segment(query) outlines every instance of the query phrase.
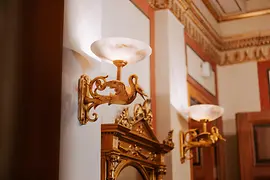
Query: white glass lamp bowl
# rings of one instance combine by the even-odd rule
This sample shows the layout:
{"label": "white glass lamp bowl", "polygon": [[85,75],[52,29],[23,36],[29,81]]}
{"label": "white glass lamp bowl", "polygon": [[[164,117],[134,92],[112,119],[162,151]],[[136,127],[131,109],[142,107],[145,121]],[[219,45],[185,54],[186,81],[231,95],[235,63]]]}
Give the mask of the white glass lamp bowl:
{"label": "white glass lamp bowl", "polygon": [[189,107],[188,110],[188,114],[190,118],[197,121],[206,120],[211,121],[215,120],[223,115],[224,111],[224,108],[221,107],[216,105],[206,104],[201,104],[197,105],[194,105]]}
{"label": "white glass lamp bowl", "polygon": [[105,38],[95,41],[91,46],[91,51],[98,57],[102,60],[111,63],[116,60],[121,60],[127,62],[128,64],[133,63],[135,63],[144,59],[150,56],[152,52],[152,51],[151,47],[147,44],[141,41],[133,39],[120,37],[108,37],[110,38]]}

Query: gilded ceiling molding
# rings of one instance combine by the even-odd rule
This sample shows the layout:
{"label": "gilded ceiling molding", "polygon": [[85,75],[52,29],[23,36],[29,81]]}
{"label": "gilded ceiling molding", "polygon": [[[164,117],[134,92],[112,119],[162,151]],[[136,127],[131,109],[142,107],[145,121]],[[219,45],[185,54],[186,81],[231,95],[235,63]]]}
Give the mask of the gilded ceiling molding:
{"label": "gilded ceiling molding", "polygon": [[221,52],[221,58],[222,56],[220,63],[218,64],[222,66],[225,65],[236,64],[245,62],[254,61],[262,61],[269,60],[270,58],[270,44],[266,45],[252,47],[244,48],[232,50]]}
{"label": "gilded ceiling molding", "polygon": [[[192,4],[191,0],[150,0],[148,1],[153,8],[157,10],[164,9],[169,9],[181,23],[185,26],[185,30],[188,36],[191,38],[202,47],[203,51],[207,54],[218,64],[219,64],[221,58],[219,54],[219,49],[217,48],[219,44],[215,42],[219,42],[220,40],[210,34],[208,29],[205,29],[203,24],[201,23],[201,19],[198,19],[199,16],[194,16],[194,14],[191,10],[191,4]],[[213,44],[216,43],[216,45]]]}
{"label": "gilded ceiling molding", "polygon": [[152,8],[157,9],[167,9],[168,8],[169,0],[148,0],[148,2]]}
{"label": "gilded ceiling molding", "polygon": [[270,34],[268,35],[263,35],[265,36],[258,35],[247,37],[242,37],[241,39],[237,38],[237,36],[230,37],[225,39],[224,37],[224,39],[222,47],[222,51],[226,51],[236,49],[252,47],[257,46],[261,46],[265,45],[270,44]]}
{"label": "gilded ceiling molding", "polygon": [[[265,51],[268,52],[267,47],[270,46],[270,31],[262,34],[253,34],[238,35],[227,37],[222,37],[215,32],[215,31],[203,16],[199,10],[191,0],[148,0],[149,4],[156,10],[165,9],[169,9],[180,22],[185,26],[185,30],[188,36],[201,46],[203,51],[213,59],[217,64],[222,65],[226,65],[240,63],[248,61],[261,60],[265,57],[270,57]],[[254,54],[265,54],[263,55],[245,55],[255,51],[257,52]],[[261,50],[265,53],[260,53]]]}
{"label": "gilded ceiling molding", "polygon": [[233,15],[225,16],[221,18],[221,22],[224,21],[229,21],[234,20],[247,18],[259,16],[270,14],[270,9],[265,9],[263,10],[257,11],[245,13],[243,14]]}

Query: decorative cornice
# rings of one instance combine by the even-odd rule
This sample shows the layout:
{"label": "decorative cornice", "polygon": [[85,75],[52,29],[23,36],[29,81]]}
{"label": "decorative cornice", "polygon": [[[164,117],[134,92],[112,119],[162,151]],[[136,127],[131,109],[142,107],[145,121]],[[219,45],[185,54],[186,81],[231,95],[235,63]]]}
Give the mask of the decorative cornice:
{"label": "decorative cornice", "polygon": [[242,39],[237,38],[237,36],[232,37],[228,40],[225,39],[227,38],[224,38],[221,51],[224,51],[236,49],[245,48],[253,47],[258,46],[262,46],[270,44],[270,35],[265,35],[263,36],[257,35],[254,36],[241,38]]}
{"label": "decorative cornice", "polygon": [[[190,7],[191,1],[189,0],[149,0],[150,5],[155,9],[157,10],[164,9],[169,9],[180,22],[185,26],[185,30],[188,36],[196,41],[196,43],[200,44],[203,49],[203,51],[207,53],[216,63],[219,63],[220,59],[219,52],[218,54],[218,49],[214,46],[212,42],[218,42],[219,40],[210,35],[208,30],[204,28],[204,27],[196,15],[195,17],[190,10],[191,5]],[[218,46],[218,44],[215,45]]]}
{"label": "decorative cornice", "polygon": [[[241,61],[237,56],[239,55],[232,55],[232,52],[240,52],[236,54],[240,54],[246,51],[250,52],[255,50],[260,51],[257,49],[263,49],[265,52],[265,47],[270,44],[270,32],[262,34],[255,34],[237,35],[229,37],[221,37],[211,26],[199,11],[195,5],[191,0],[148,0],[151,7],[157,10],[164,9],[169,9],[180,22],[185,26],[185,30],[188,36],[194,40],[198,44],[199,44],[204,52],[213,59],[213,61],[220,65],[225,65],[232,64],[254,60],[260,60],[264,57],[268,57],[268,55],[260,56],[253,56],[249,55],[248,58],[242,58]],[[238,58],[233,58],[232,56],[236,57]]]}
{"label": "decorative cornice", "polygon": [[167,9],[168,8],[169,0],[148,0],[148,2],[152,8],[158,10],[163,9]]}
{"label": "decorative cornice", "polygon": [[254,61],[260,61],[269,60],[270,58],[270,46],[269,44],[267,45],[257,46],[253,47],[237,49],[221,52],[221,60],[219,64],[222,65],[227,65],[240,63]]}

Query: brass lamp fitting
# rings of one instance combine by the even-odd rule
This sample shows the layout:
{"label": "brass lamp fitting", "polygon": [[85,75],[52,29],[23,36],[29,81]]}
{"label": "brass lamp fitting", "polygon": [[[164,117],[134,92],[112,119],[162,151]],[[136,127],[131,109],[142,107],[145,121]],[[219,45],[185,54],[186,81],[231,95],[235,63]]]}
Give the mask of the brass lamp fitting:
{"label": "brass lamp fitting", "polygon": [[209,147],[213,146],[220,140],[226,141],[219,132],[218,128],[215,126],[211,127],[211,131],[209,133],[207,130],[207,123],[210,122],[206,119],[204,119],[199,122],[202,122],[202,132],[200,133],[198,133],[198,129],[191,129],[186,132],[180,131],[180,159],[182,164],[183,162],[184,164],[185,160],[189,160],[193,158],[192,149],[201,147],[206,148],[204,147]]}

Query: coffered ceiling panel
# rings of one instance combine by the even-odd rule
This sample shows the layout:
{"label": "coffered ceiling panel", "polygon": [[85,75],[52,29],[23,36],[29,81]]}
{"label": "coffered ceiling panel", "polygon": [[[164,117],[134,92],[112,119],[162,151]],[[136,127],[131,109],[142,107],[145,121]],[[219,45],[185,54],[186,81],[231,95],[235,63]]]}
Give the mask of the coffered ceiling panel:
{"label": "coffered ceiling panel", "polygon": [[243,18],[253,17],[261,15],[269,14],[270,12],[270,0],[202,0],[203,2],[211,13],[216,19],[218,22],[231,20]]}
{"label": "coffered ceiling panel", "polygon": [[263,10],[269,8],[270,8],[270,0],[245,0],[246,2],[246,8],[247,12],[254,11]]}
{"label": "coffered ceiling panel", "polygon": [[238,0],[211,0],[211,4],[219,11],[219,13],[223,15],[227,15],[231,14],[240,13],[242,11],[242,7],[240,5],[237,1]]}

